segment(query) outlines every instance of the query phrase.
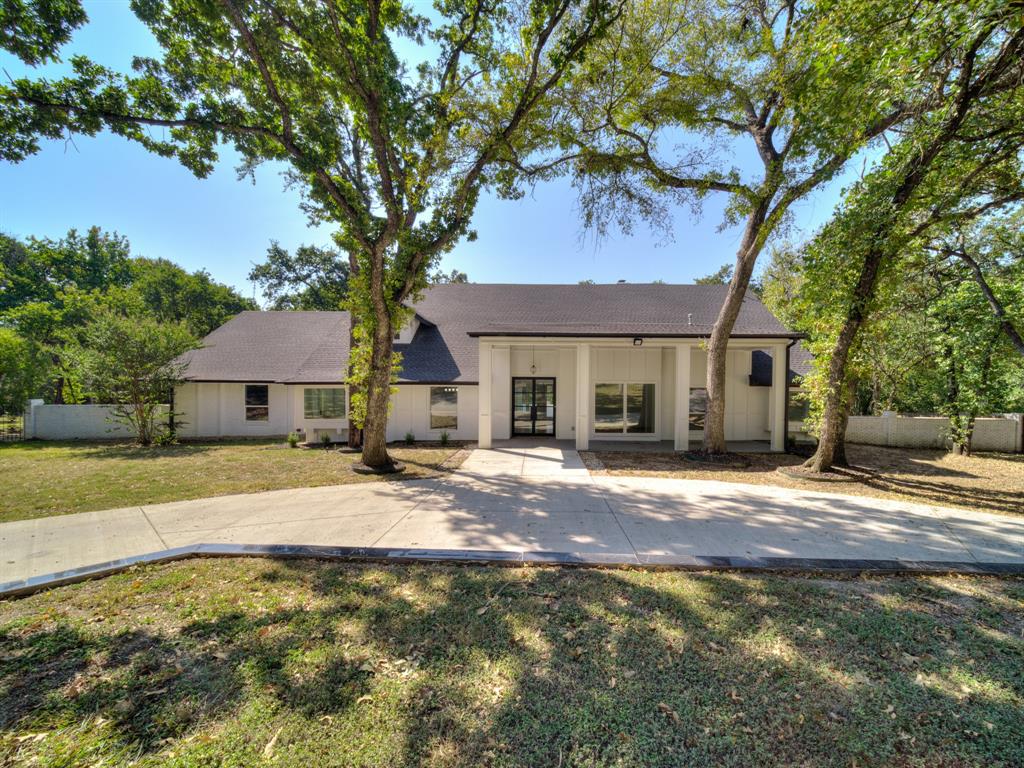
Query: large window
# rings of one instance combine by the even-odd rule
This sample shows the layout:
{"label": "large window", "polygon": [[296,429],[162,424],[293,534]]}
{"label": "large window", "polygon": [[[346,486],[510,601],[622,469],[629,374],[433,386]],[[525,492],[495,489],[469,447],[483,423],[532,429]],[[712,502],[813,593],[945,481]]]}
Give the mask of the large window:
{"label": "large window", "polygon": [[788,409],[788,422],[803,422],[809,417],[809,403],[804,394],[800,393],[798,394],[791,394]]}
{"label": "large window", "polygon": [[595,385],[595,401],[594,410],[595,434],[655,434],[655,385],[651,383],[600,383]]}
{"label": "large window", "polygon": [[458,401],[458,392],[457,387],[439,386],[430,388],[430,429],[458,429],[457,411]]}
{"label": "large window", "polygon": [[304,393],[304,417],[308,419],[341,419],[345,417],[345,390],[341,388],[305,388]]}
{"label": "large window", "polygon": [[705,423],[708,401],[707,388],[691,388],[689,398],[689,429],[695,431],[704,431]]}
{"label": "large window", "polygon": [[268,421],[269,417],[269,389],[268,385],[262,384],[255,384],[251,385],[245,385],[245,391],[244,395],[245,403],[245,421]]}

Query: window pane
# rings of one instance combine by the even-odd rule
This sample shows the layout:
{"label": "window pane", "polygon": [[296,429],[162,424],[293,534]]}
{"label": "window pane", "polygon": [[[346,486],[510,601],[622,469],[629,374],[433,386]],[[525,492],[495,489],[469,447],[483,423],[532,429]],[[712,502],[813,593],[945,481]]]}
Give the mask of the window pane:
{"label": "window pane", "polygon": [[706,388],[691,388],[689,400],[689,429],[696,431],[704,431],[708,400]]}
{"label": "window pane", "polygon": [[791,400],[789,404],[788,415],[788,420],[792,422],[798,422],[805,421],[809,414],[809,403],[805,400]]}
{"label": "window pane", "polygon": [[304,418],[316,418],[333,419],[344,418],[344,389],[338,388],[305,388],[304,393]]}
{"label": "window pane", "polygon": [[269,405],[269,400],[268,385],[245,385],[245,406],[263,406],[265,407]]}
{"label": "window pane", "polygon": [[596,384],[595,389],[595,395],[594,420],[596,433],[621,433],[623,429],[623,384]]}
{"label": "window pane", "polygon": [[457,429],[457,387],[430,387],[430,429]]}
{"label": "window pane", "polygon": [[245,421],[267,421],[269,417],[269,389],[268,385],[245,385],[244,395],[245,411]]}
{"label": "window pane", "polygon": [[626,416],[626,429],[627,433],[650,434],[655,433],[655,409],[654,384],[648,383],[644,384],[627,384]]}

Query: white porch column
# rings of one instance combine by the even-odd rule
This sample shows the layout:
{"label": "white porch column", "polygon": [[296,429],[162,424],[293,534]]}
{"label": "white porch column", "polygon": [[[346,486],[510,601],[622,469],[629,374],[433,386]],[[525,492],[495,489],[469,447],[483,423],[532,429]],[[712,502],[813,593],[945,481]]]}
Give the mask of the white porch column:
{"label": "white porch column", "polygon": [[591,395],[590,372],[590,343],[579,343],[577,347],[576,362],[576,401],[575,438],[577,450],[589,450],[590,412]]}
{"label": "white porch column", "polygon": [[689,449],[689,394],[690,388],[691,354],[692,344],[677,344],[675,352],[676,361],[675,380],[675,406],[674,447],[675,451],[684,451]]}
{"label": "white porch column", "polygon": [[492,445],[492,344],[479,341],[479,375],[478,408],[478,447],[485,449],[490,449]]}
{"label": "white porch column", "polygon": [[771,440],[770,447],[772,451],[781,452],[785,450],[786,445],[787,422],[786,395],[788,384],[786,353],[787,344],[777,344],[772,346],[772,362],[771,413]]}

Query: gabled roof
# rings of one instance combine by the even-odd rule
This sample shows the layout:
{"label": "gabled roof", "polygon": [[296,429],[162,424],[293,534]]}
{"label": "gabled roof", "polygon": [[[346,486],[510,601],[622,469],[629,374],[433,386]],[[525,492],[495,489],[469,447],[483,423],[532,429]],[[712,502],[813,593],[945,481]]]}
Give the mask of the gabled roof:
{"label": "gabled roof", "polygon": [[[421,322],[411,343],[394,346],[403,357],[400,381],[428,383],[475,383],[478,379],[478,336],[697,337],[708,336],[726,295],[726,286],[712,285],[615,284],[607,285],[454,284],[429,287],[413,307]],[[184,376],[189,380],[300,383],[340,383],[348,361],[348,312],[243,312],[205,338],[203,347],[186,354],[189,365]],[[745,299],[734,329],[733,337],[796,338],[753,296]]]}

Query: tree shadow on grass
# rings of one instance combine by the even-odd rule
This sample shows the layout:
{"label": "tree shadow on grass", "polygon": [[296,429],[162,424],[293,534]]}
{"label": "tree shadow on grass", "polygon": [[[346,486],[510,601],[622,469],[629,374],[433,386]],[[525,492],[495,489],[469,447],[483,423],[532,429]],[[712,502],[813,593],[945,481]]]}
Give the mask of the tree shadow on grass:
{"label": "tree shadow on grass", "polygon": [[[182,759],[258,763],[271,735],[281,733],[274,760],[285,765],[502,766],[1017,765],[1024,759],[1021,588],[994,589],[990,600],[968,595],[953,582],[898,580],[836,582],[728,575],[700,576],[589,570],[347,566],[301,561],[250,564],[232,576],[229,562],[168,565],[200,575],[189,619],[166,624],[174,610],[164,607],[154,629],[75,628],[63,617],[43,629],[12,629],[0,634],[0,732],[103,716],[115,748],[157,760],[169,738]],[[191,737],[216,729],[229,755]]]}

